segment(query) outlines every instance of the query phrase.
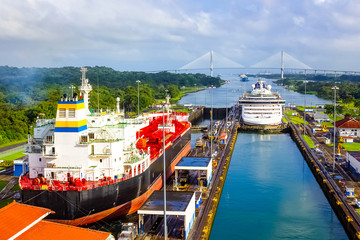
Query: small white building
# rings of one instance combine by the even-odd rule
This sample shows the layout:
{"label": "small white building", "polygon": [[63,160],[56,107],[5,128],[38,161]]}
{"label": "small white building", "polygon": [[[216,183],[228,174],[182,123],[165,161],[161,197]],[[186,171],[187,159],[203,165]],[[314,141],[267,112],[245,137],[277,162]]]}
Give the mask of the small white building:
{"label": "small white building", "polygon": [[360,122],[358,121],[353,118],[346,118],[335,122],[336,127],[339,135],[341,137],[359,137],[360,135]]}

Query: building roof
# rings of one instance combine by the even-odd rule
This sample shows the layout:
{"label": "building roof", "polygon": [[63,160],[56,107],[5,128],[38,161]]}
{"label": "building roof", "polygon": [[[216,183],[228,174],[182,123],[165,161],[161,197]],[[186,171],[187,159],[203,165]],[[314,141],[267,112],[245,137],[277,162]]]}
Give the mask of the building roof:
{"label": "building roof", "polygon": [[317,112],[314,114],[314,119],[329,119],[328,115],[323,113]]}
{"label": "building roof", "polygon": [[359,128],[360,130],[360,122],[355,120],[354,118],[345,118],[341,120],[335,122],[336,127],[339,128]]}
{"label": "building roof", "polygon": [[0,230],[2,239],[20,239],[24,240],[41,239],[63,240],[66,239],[114,239],[110,233],[71,226],[50,222],[43,219],[48,215],[54,212],[49,209],[18,203],[14,201],[8,205],[0,209]]}
{"label": "building roof", "polygon": [[[190,191],[167,191],[166,194],[166,211],[169,212],[184,212],[186,209],[191,199],[194,194],[194,192]],[[163,211],[164,207],[164,198],[163,191],[154,191],[152,194],[141,207],[138,211]]]}
{"label": "building roof", "polygon": [[183,157],[177,164],[176,166],[183,167],[207,167],[211,160],[211,158],[209,157]]}
{"label": "building roof", "polygon": [[42,208],[24,204],[16,203],[15,201],[0,209],[0,231],[1,235],[4,239],[8,239],[25,229],[30,225],[37,221],[39,221],[44,218],[49,214],[53,212],[50,209]]}
{"label": "building roof", "polygon": [[52,222],[43,220],[37,224],[21,235],[15,240],[45,239],[59,240],[74,239],[102,239],[104,240],[109,239],[113,239],[110,233],[94,230],[66,225]]}

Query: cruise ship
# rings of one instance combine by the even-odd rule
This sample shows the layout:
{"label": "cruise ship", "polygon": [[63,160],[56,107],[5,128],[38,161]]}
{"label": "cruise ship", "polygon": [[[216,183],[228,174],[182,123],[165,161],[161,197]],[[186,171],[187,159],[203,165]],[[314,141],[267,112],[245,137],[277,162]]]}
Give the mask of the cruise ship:
{"label": "cruise ship", "polygon": [[244,124],[249,125],[256,125],[271,126],[278,125],[281,123],[283,112],[283,107],[285,103],[285,100],[281,98],[278,93],[271,92],[271,86],[266,84],[262,79],[259,79],[257,83],[252,85],[252,91],[250,92],[244,93],[243,97],[239,99],[239,103],[242,107],[242,120]]}
{"label": "cruise ship", "polygon": [[58,103],[56,119],[38,119],[34,131],[34,135],[29,137],[27,150],[29,167],[28,172],[20,177],[21,199],[23,203],[51,209],[56,213],[51,215],[53,221],[74,225],[84,225],[104,219],[110,219],[136,212],[151,194],[154,190],[160,190],[163,184],[163,159],[165,154],[166,170],[166,177],[171,176],[178,161],[189,153],[191,137],[190,129],[191,125],[188,121],[188,113],[172,112],[170,106],[168,97],[161,112],[146,114],[133,119],[124,118],[118,99],[116,109],[96,112],[89,108],[89,94],[92,88],[85,74],[88,69],[82,68],[82,84],[79,88],[81,96],[74,95],[69,97],[64,95]]}

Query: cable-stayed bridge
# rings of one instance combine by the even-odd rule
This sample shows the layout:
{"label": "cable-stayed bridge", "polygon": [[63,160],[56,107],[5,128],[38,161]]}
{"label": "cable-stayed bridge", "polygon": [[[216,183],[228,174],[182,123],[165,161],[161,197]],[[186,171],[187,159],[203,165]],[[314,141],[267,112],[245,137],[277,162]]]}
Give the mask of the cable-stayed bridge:
{"label": "cable-stayed bridge", "polygon": [[209,70],[211,77],[214,69],[241,69],[245,70],[249,69],[274,70],[280,70],[282,75],[285,71],[292,71],[300,73],[319,74],[340,74],[355,75],[360,74],[360,72],[356,71],[335,70],[319,69],[315,69],[311,67],[305,63],[285,52],[281,51],[257,63],[247,67],[243,65],[212,51],[210,51],[176,70],[177,71],[184,71]]}

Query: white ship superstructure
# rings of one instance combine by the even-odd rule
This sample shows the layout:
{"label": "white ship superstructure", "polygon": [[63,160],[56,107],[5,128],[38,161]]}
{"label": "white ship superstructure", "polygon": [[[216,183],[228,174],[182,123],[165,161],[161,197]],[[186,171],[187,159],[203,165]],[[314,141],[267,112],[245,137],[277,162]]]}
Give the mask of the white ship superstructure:
{"label": "white ship superstructure", "polygon": [[29,158],[29,175],[30,179],[42,176],[49,180],[68,181],[68,176],[89,181],[96,181],[105,177],[110,177],[116,179],[133,177],[143,172],[150,164],[150,154],[136,148],[136,132],[149,124],[149,120],[145,117],[141,117],[134,119],[125,119],[117,105],[117,110],[111,111],[90,112],[88,108],[88,95],[92,88],[85,76],[86,69],[82,67],[82,84],[79,88],[83,99],[79,99],[76,95],[69,97],[64,96],[58,104],[57,110],[56,119],[38,119],[34,131],[34,137],[29,140],[28,154]]}
{"label": "white ship superstructure", "polygon": [[271,92],[271,86],[266,84],[262,79],[259,79],[257,83],[252,85],[252,89],[251,93],[244,93],[243,97],[239,99],[239,103],[242,107],[242,119],[245,124],[250,125],[277,125],[281,123],[283,112],[282,108],[285,103],[285,100],[281,98],[278,93]]}

